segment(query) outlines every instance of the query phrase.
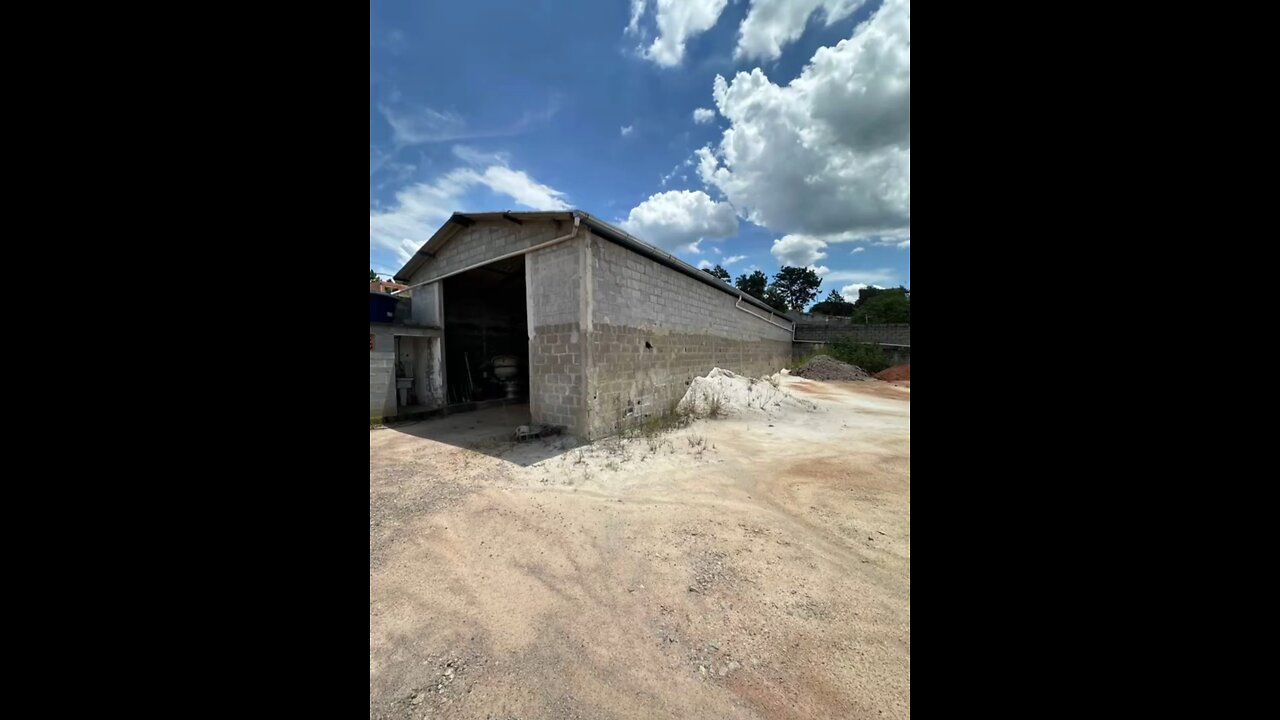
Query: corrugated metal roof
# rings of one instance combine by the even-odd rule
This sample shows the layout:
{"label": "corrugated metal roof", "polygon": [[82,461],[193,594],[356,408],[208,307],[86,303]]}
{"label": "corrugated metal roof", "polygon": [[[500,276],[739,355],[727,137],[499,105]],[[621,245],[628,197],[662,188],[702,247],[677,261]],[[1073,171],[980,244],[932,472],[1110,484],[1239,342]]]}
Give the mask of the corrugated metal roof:
{"label": "corrugated metal roof", "polygon": [[414,273],[460,230],[482,220],[506,220],[518,223],[525,220],[570,220],[576,215],[596,234],[731,295],[758,307],[783,320],[791,320],[767,304],[712,275],[697,268],[669,253],[630,234],[623,230],[584,211],[574,209],[563,211],[501,211],[470,213],[454,213],[427,241],[423,246],[394,276],[395,280],[408,283]]}

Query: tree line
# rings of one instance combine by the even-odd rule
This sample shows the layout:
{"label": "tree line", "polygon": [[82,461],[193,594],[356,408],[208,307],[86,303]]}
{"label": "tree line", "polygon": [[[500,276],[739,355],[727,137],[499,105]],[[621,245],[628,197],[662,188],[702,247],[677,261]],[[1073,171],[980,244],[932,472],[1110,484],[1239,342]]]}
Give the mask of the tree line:
{"label": "tree line", "polygon": [[[786,312],[790,309],[802,309],[810,303],[816,295],[822,279],[811,269],[807,268],[786,266],[781,268],[771,282],[762,271],[756,270],[749,275],[744,273],[731,282],[740,290],[764,302],[780,312]],[[704,268],[703,271],[728,283],[732,280],[727,270],[718,264],[711,268]]]}
{"label": "tree line", "polygon": [[[731,281],[739,290],[764,302],[780,312],[801,311],[817,296],[822,280],[812,268],[783,266],[771,281],[761,270],[739,276]],[[824,300],[814,305],[810,312],[854,319],[865,323],[910,323],[909,291],[904,287],[894,288],[862,288],[856,302],[849,302],[833,288]],[[728,283],[732,276],[718,264],[703,271]]]}

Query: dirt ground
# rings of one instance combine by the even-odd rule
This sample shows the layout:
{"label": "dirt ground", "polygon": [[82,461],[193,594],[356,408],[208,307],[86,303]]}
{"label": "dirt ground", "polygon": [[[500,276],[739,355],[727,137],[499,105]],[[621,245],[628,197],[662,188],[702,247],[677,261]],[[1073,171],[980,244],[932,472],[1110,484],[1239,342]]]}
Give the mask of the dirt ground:
{"label": "dirt ground", "polygon": [[778,417],[704,420],[658,437],[604,441],[578,448],[562,437],[517,444],[494,435],[527,420],[526,407],[507,407],[370,432],[370,718],[908,718],[910,677],[909,388],[879,381],[831,383],[785,377],[783,388],[819,403],[819,411]]}

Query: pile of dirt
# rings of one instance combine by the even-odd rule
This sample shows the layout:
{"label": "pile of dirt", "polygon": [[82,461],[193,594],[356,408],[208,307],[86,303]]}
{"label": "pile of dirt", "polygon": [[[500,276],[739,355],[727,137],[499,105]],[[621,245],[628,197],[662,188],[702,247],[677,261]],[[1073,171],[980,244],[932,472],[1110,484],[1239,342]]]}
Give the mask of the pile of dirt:
{"label": "pile of dirt", "polygon": [[783,411],[792,410],[811,412],[817,409],[816,403],[795,396],[779,387],[780,376],[754,378],[738,375],[728,370],[713,368],[707,376],[694,378],[684,396],[678,404],[677,409],[700,417],[721,415],[732,416],[747,413],[761,413],[770,416]]}
{"label": "pile of dirt", "polygon": [[910,364],[908,363],[889,368],[873,375],[878,379],[885,381],[899,381],[910,380]]}
{"label": "pile of dirt", "polygon": [[868,380],[871,376],[859,367],[842,362],[826,355],[816,355],[794,371],[793,375],[813,380],[826,381],[857,381]]}

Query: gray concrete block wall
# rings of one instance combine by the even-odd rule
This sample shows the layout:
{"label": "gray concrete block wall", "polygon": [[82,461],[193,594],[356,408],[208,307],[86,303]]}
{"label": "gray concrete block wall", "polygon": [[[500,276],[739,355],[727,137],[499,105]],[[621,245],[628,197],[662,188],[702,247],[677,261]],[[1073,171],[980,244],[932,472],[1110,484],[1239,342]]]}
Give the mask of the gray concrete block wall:
{"label": "gray concrete block wall", "polygon": [[575,239],[525,255],[529,343],[530,414],[533,422],[562,426],[577,435],[586,435],[584,407],[585,378],[584,369],[586,361],[582,339],[581,240]]}
{"label": "gray concrete block wall", "polygon": [[370,334],[374,336],[374,348],[370,353],[370,378],[369,401],[371,418],[379,418],[393,416],[396,411],[395,380],[395,340],[390,330],[380,328],[376,329],[371,327]]}
{"label": "gray concrete block wall", "polygon": [[[526,255],[526,298],[529,338],[530,410],[533,422],[560,425],[572,433],[593,438],[611,434],[625,421],[668,411],[684,393],[688,382],[716,366],[752,376],[768,375],[789,364],[791,349],[790,327],[778,327],[735,307],[738,298],[581,229],[580,237]],[[419,282],[563,235],[573,226],[568,223],[513,223],[485,221],[460,231],[411,280]],[[767,312],[743,303],[756,315]],[[394,375],[390,379],[394,411]]]}
{"label": "gray concrete block wall", "polygon": [[496,221],[480,221],[455,233],[438,251],[435,256],[416,271],[409,284],[424,282],[445,274],[547,241],[569,232],[572,227],[572,223],[545,221],[527,221],[521,226],[506,220]]}
{"label": "gray concrete block wall", "polygon": [[[692,380],[717,367],[752,376],[770,375],[790,363],[791,333],[736,308],[737,298],[604,239],[593,238],[590,256],[592,265],[591,330],[588,334],[586,435],[593,438],[613,434],[627,424],[672,411]],[[748,306],[757,316],[766,313],[753,306]]]}
{"label": "gray concrete block wall", "polygon": [[769,375],[790,364],[791,342],[771,340],[743,341],[706,333],[676,333],[609,325],[596,325],[589,338],[592,363],[588,372],[588,435],[593,438],[613,434],[630,423],[671,412],[695,377],[702,376],[715,367],[754,377]]}
{"label": "gray concrete block wall", "polygon": [[[787,329],[777,327],[735,308],[737,297],[717,289],[611,242],[593,236],[592,252],[594,289],[592,322],[598,324],[642,328],[659,326],[673,332],[708,333],[740,340],[792,341],[788,321],[780,316],[775,319]],[[767,311],[744,302],[743,306],[758,315],[767,315]]]}
{"label": "gray concrete block wall", "polygon": [[443,321],[442,288],[441,283],[431,283],[412,290],[410,318],[413,324],[434,327],[440,327]]}
{"label": "gray concrete block wall", "polygon": [[529,328],[532,334],[540,326],[579,323],[581,304],[580,266],[581,240],[574,239],[553,246],[532,252],[525,256],[526,274],[526,298]]}
{"label": "gray concrete block wall", "polygon": [[542,325],[530,340],[530,411],[532,422],[562,426],[577,435],[586,435],[584,408],[584,341],[581,337],[578,324]]}
{"label": "gray concrete block wall", "polygon": [[820,321],[812,320],[800,320],[796,326],[796,340],[830,341],[839,338],[848,338],[861,342],[883,343],[910,346],[910,324],[868,324],[853,322],[843,318],[831,318]]}

